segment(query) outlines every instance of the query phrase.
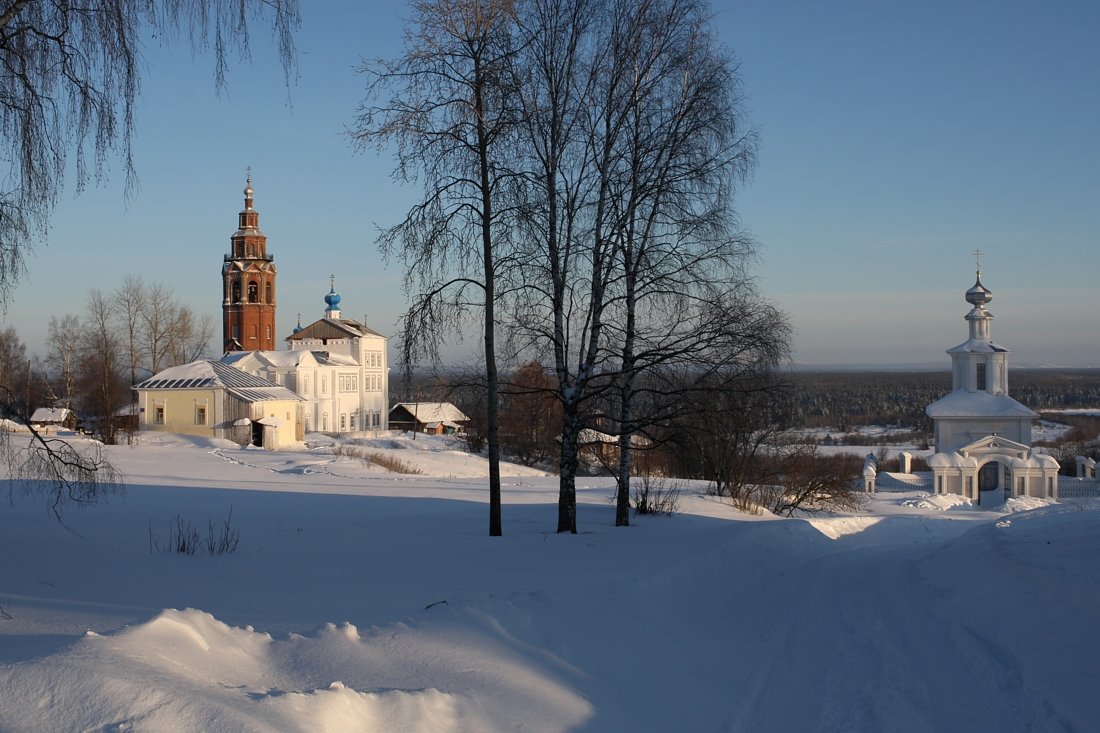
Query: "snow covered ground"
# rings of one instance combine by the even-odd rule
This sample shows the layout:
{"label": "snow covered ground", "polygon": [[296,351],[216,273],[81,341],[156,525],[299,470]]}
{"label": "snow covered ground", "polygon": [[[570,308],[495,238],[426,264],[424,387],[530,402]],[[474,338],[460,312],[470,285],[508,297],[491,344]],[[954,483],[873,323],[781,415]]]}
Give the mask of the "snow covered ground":
{"label": "snow covered ground", "polygon": [[[435,439],[379,445],[426,471],[420,476],[396,475],[332,454],[331,448],[271,453],[162,434],[136,446],[109,449],[128,479],[127,493],[105,505],[66,513],[70,532],[50,517],[40,498],[15,491],[0,511],[0,605],[11,618],[0,618],[0,727],[2,731],[864,731],[1095,731],[1099,720],[1100,506],[1094,503],[1011,503],[998,514],[975,509],[956,497],[881,493],[859,514],[789,520],[745,515],[697,492],[684,495],[679,515],[669,518],[638,517],[630,528],[613,528],[610,481],[579,478],[579,536],[556,535],[556,479],[517,466],[504,478],[504,538],[489,538],[483,462]],[[201,527],[222,522],[230,512],[241,537],[236,553],[220,556],[150,553],[150,537],[164,544],[176,519]]]}

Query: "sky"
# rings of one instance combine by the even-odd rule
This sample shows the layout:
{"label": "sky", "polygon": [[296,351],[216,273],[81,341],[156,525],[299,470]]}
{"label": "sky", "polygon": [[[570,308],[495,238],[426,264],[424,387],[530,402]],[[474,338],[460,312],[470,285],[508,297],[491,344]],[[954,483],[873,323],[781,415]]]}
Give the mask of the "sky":
{"label": "sky", "polygon": [[[755,272],[761,291],[788,313],[794,328],[794,361],[806,365],[950,366],[944,350],[966,339],[964,291],[974,283],[975,249],[982,249],[983,282],[993,293],[993,339],[1013,350],[1012,365],[1100,366],[1100,227],[1100,146],[1095,137],[1100,111],[1100,5],[1093,2],[770,2],[714,2],[714,34],[739,60],[748,120],[761,136],[760,164],[734,201],[742,223],[761,243]],[[89,289],[113,290],[127,273],[170,285],[197,313],[215,317],[220,335],[221,264],[235,226],[248,166],[252,169],[256,208],[279,272],[277,331],[288,336],[300,312],[304,324],[321,317],[332,274],[345,313],[390,336],[406,302],[399,263],[383,261],[376,246],[377,232],[397,222],[420,192],[393,179],[394,158],[388,152],[355,152],[346,133],[365,94],[366,78],[354,72],[363,59],[398,56],[406,7],[397,3],[308,3],[303,6],[298,78],[287,88],[268,36],[262,29],[253,36],[251,60],[230,66],[227,89],[216,94],[213,58],[182,43],[149,39],[134,144],[140,189],[127,200],[116,161],[103,185],[63,192],[46,244],[37,247],[0,323],[14,326],[32,351],[42,354],[50,315],[80,314]],[[446,352],[454,361],[477,349],[469,340]]]}

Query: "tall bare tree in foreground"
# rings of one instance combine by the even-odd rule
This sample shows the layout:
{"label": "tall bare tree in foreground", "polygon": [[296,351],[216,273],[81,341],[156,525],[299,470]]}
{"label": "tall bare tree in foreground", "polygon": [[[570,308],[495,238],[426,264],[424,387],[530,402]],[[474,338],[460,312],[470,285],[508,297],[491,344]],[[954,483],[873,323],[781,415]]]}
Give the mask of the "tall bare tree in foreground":
{"label": "tall bare tree in foreground", "polygon": [[756,136],[743,124],[737,72],[731,58],[714,44],[706,3],[694,0],[530,0],[521,17],[520,60],[515,64],[522,99],[523,219],[522,290],[516,289],[511,322],[519,348],[552,356],[562,414],[558,532],[576,532],[576,478],[582,432],[601,407],[614,403],[620,446],[617,524],[628,523],[629,481],[635,434],[645,422],[636,418],[635,384],[641,374],[675,363],[705,372],[773,359],[785,350],[785,329],[775,330],[770,340],[760,324],[782,322],[755,291],[744,270],[754,251],[751,240],[738,230],[731,195],[754,163]]}
{"label": "tall bare tree in foreground", "polygon": [[389,96],[379,104],[364,103],[351,134],[359,146],[396,144],[398,159],[397,178],[423,181],[424,195],[399,224],[381,233],[380,246],[385,255],[401,257],[405,268],[405,286],[412,299],[402,333],[404,363],[413,364],[422,356],[436,357],[444,331],[455,331],[472,309],[481,311],[485,361],[487,446],[489,463],[490,536],[501,535],[500,456],[496,327],[500,268],[505,264],[508,230],[502,201],[509,182],[510,135],[514,122],[510,86],[514,9],[511,0],[424,0],[412,3],[413,14],[406,27],[404,55],[394,60],[365,63],[361,70],[372,77],[370,91],[374,97]]}
{"label": "tall bare tree in foreground", "polygon": [[[0,151],[0,165],[5,167],[0,195],[0,302],[6,303],[16,278],[23,272],[25,256],[36,241],[43,241],[67,171],[73,171],[75,190],[106,177],[109,158],[118,154],[130,191],[135,180],[131,146],[134,129],[134,107],[140,88],[142,61],[140,53],[143,33],[151,31],[161,38],[183,35],[195,49],[214,49],[216,86],[222,85],[230,51],[247,58],[250,30],[256,22],[271,24],[288,81],[292,75],[294,60],[293,34],[299,23],[297,0],[70,0],[54,2],[35,0],[0,0]],[[114,478],[98,456],[83,456],[69,446],[33,433],[33,444],[17,455],[9,451],[7,465],[15,475],[49,479],[56,488],[55,498],[89,499]]]}

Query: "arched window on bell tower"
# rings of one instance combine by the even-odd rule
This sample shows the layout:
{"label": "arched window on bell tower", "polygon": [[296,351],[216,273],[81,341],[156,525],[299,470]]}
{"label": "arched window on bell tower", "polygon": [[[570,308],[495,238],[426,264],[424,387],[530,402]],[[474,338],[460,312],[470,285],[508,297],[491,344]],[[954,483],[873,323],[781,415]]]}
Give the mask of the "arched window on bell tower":
{"label": "arched window on bell tower", "polygon": [[259,303],[258,284],[254,279],[248,282],[248,303]]}
{"label": "arched window on bell tower", "polygon": [[230,302],[233,303],[241,303],[241,284],[239,280],[234,280],[232,283],[232,290]]}
{"label": "arched window on bell tower", "polygon": [[271,282],[267,282],[265,286],[265,303],[269,305],[273,303],[273,285]]}

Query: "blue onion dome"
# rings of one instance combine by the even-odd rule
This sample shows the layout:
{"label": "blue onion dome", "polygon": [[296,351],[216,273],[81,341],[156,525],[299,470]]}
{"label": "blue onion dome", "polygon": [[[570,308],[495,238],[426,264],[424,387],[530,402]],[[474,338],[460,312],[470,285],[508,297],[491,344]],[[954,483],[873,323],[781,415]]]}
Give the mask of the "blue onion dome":
{"label": "blue onion dome", "polygon": [[983,306],[992,300],[992,292],[983,286],[980,280],[981,273],[978,269],[976,282],[974,286],[966,291],[965,300],[974,306],[979,307]]}
{"label": "blue onion dome", "polygon": [[341,301],[341,296],[335,292],[334,288],[330,288],[330,292],[324,298],[324,300],[329,309],[337,310]]}
{"label": "blue onion dome", "polygon": [[299,333],[302,329],[301,322],[301,315],[299,312],[297,320],[297,325],[293,328],[292,333],[295,334]]}

